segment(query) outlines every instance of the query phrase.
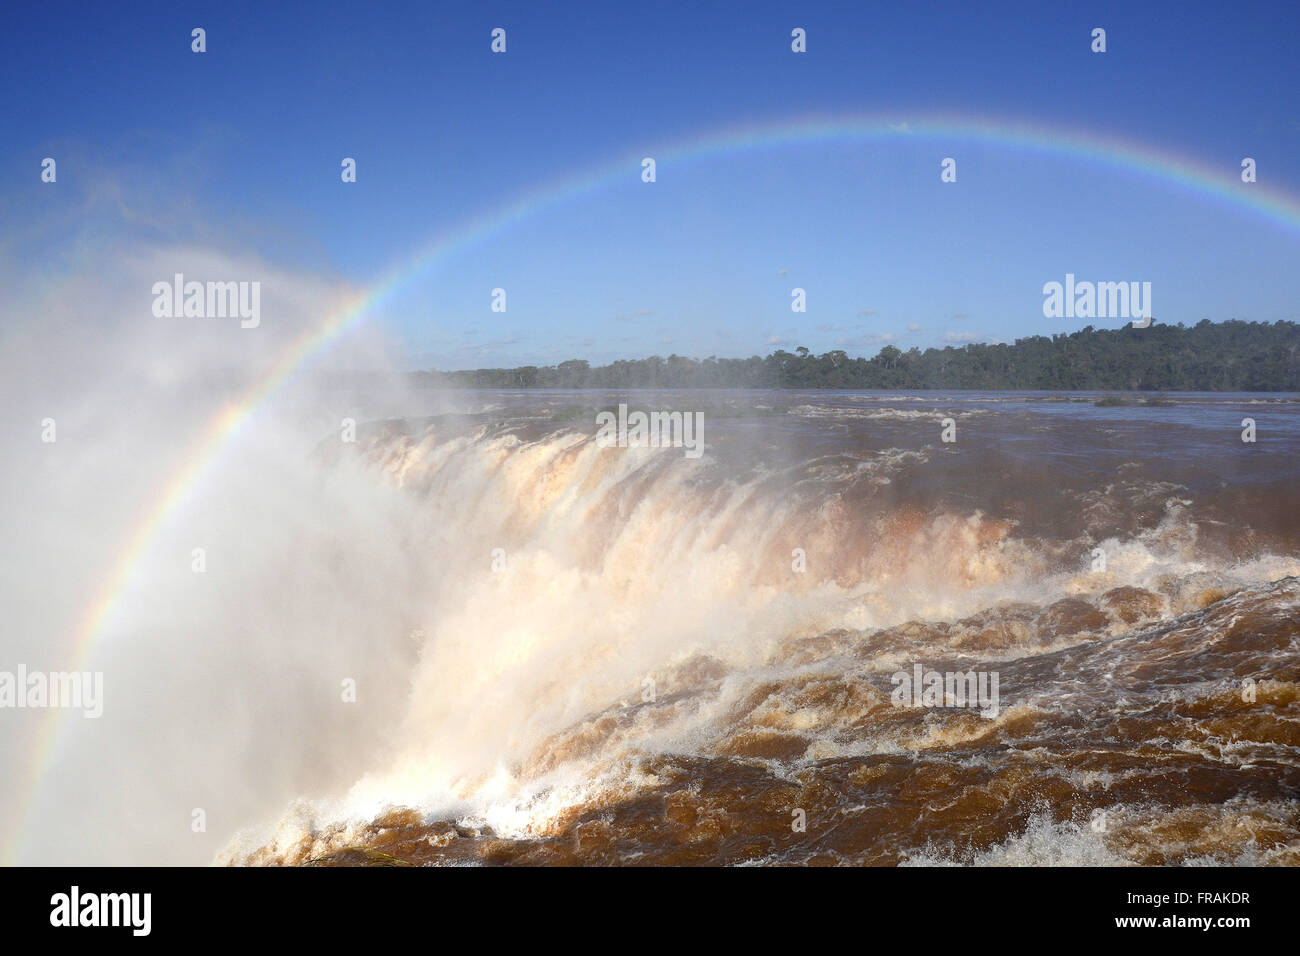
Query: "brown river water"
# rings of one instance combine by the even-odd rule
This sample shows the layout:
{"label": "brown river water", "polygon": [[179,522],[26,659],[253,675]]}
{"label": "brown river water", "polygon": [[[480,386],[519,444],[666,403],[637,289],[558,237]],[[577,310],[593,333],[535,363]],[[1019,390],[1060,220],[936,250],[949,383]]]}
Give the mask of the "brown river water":
{"label": "brown river water", "polygon": [[[1300,400],[1290,395],[1171,395],[1152,405],[1096,406],[1094,394],[698,392],[471,392],[462,412],[373,422],[354,445],[323,444],[318,457],[329,468],[346,454],[428,510],[436,557],[408,685],[394,684],[404,714],[346,794],[305,794],[276,822],[233,839],[219,862],[275,865],[872,864],[1300,864]],[[618,406],[702,415],[702,455],[680,447],[601,447],[597,414]],[[1255,421],[1257,441],[1242,442],[1243,418]]]}

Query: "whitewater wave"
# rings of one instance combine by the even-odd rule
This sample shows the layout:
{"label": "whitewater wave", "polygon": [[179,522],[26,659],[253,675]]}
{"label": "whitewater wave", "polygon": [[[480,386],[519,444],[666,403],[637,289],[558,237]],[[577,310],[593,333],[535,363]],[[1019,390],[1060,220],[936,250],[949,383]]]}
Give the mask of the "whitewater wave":
{"label": "whitewater wave", "polygon": [[[242,833],[221,855],[222,863],[375,862],[397,846],[406,862],[741,862],[759,860],[889,862],[1131,862],[1135,859],[1062,818],[1025,823],[1036,810],[1018,797],[984,829],[973,812],[1038,787],[1092,800],[1079,775],[1115,780],[1104,803],[1118,814],[1131,798],[1122,780],[1152,787],[1149,748],[1170,752],[1160,708],[1210,709],[1183,719],[1204,730],[1174,750],[1239,785],[1251,759],[1273,760],[1296,782],[1295,696],[1263,678],[1294,669],[1296,584],[1300,561],[1286,555],[1210,553],[1201,545],[1196,504],[1177,483],[1127,481],[1087,490],[1038,485],[1087,519],[1027,537],[1016,507],[956,507],[951,472],[927,501],[921,477],[943,462],[936,447],[842,447],[777,463],[753,458],[751,439],[722,434],[698,463],[664,449],[601,449],[588,427],[447,417],[423,424],[389,423],[371,428],[358,449],[379,480],[397,486],[426,507],[439,574],[429,582],[418,663],[411,674],[406,718],[349,792],[299,801],[279,822]],[[890,700],[890,674],[920,663],[1002,669],[1003,705],[994,720],[969,711],[898,708]],[[1244,674],[1257,674],[1273,731],[1223,713]],[[1295,818],[1263,848],[1218,848],[1232,860],[1285,858],[1295,839]],[[784,840],[798,801],[819,803],[820,842]],[[1223,648],[1244,619],[1279,634],[1236,655]],[[1109,720],[1143,725],[1111,743],[1114,759],[1085,766]],[[943,850],[920,838],[941,806],[953,811]],[[1193,841],[1167,858],[1190,863],[1211,851]],[[953,856],[962,825],[981,851]],[[1088,564],[1092,545],[1108,555],[1104,569]],[[1095,537],[1118,521],[1133,533]],[[922,792],[905,796],[904,767]],[[1241,740],[1256,740],[1254,758],[1242,758]]]}

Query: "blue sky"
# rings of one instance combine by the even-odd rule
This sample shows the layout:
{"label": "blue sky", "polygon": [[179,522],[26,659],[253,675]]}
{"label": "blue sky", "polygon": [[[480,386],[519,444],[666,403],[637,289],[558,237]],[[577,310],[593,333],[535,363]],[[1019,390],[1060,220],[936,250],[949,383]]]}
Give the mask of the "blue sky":
{"label": "blue sky", "polygon": [[[1300,197],[1300,7],[1294,4],[578,3],[19,5],[1,33],[0,248],[10,263],[39,272],[77,240],[202,241],[364,286],[435,236],[579,171],[740,124],[883,112],[903,117],[949,114],[1104,133],[1218,169],[1232,182],[1244,155],[1257,159],[1261,183]],[[1242,208],[1128,171],[985,143],[908,141],[878,144],[809,144],[660,165],[656,184],[643,184],[633,164],[625,181],[543,210],[435,264],[369,320],[394,337],[410,366],[454,368],[667,354],[750,355],[798,345],[872,355],[887,341],[903,348],[1071,331],[1087,322],[1043,318],[1041,285],[1073,272],[1081,278],[1152,281],[1157,321],[1300,319],[1300,304],[1288,278],[1300,271],[1300,234]],[[38,182],[39,161],[59,157],[58,192]],[[938,160],[958,158],[958,183],[939,183]],[[358,159],[358,183],[340,183],[341,157]],[[790,312],[790,288],[808,289],[808,312]],[[507,54],[489,52],[490,30],[507,29]],[[807,29],[808,53],[790,52],[790,29]],[[490,289],[507,289],[508,312],[490,312]],[[206,28],[208,52],[191,53],[189,31]],[[1090,30],[1107,29],[1107,53],[1090,52]]]}

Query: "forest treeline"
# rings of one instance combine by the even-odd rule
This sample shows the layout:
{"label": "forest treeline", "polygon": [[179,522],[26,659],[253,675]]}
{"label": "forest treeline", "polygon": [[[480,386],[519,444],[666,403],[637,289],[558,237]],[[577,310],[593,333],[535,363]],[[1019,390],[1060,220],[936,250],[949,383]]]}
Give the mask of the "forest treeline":
{"label": "forest treeline", "polygon": [[887,344],[873,358],[852,357],[840,349],[815,356],[805,348],[740,359],[710,357],[700,360],[674,355],[619,361],[596,367],[579,358],[548,366],[413,373],[417,383],[433,387],[566,388],[776,388],[1136,390],[1151,391],[1300,391],[1300,325],[1290,322],[1258,323],[1235,320],[1217,323],[1204,320],[1193,326],[1154,324],[1147,328],[1096,329],[1090,326],[1073,333],[1021,338],[1010,344],[974,344],[903,351]]}

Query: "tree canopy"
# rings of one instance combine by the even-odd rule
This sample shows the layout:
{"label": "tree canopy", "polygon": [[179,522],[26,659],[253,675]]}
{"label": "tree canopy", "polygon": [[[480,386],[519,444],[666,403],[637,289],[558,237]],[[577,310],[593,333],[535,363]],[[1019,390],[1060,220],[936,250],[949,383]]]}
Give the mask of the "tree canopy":
{"label": "tree canopy", "polygon": [[814,356],[802,345],[792,353],[780,349],[765,357],[695,359],[674,355],[619,361],[595,367],[576,359],[549,366],[414,373],[420,384],[441,387],[648,388],[779,388],[1116,390],[1123,391],[1300,391],[1300,325],[1290,322],[1259,323],[1234,320],[1216,324],[1205,319],[1194,326],[1152,324],[1146,328],[1093,329],[1092,325],[1073,333],[1021,338],[1010,344],[974,344],[903,351],[887,344],[873,358],[851,357],[841,349]]}

